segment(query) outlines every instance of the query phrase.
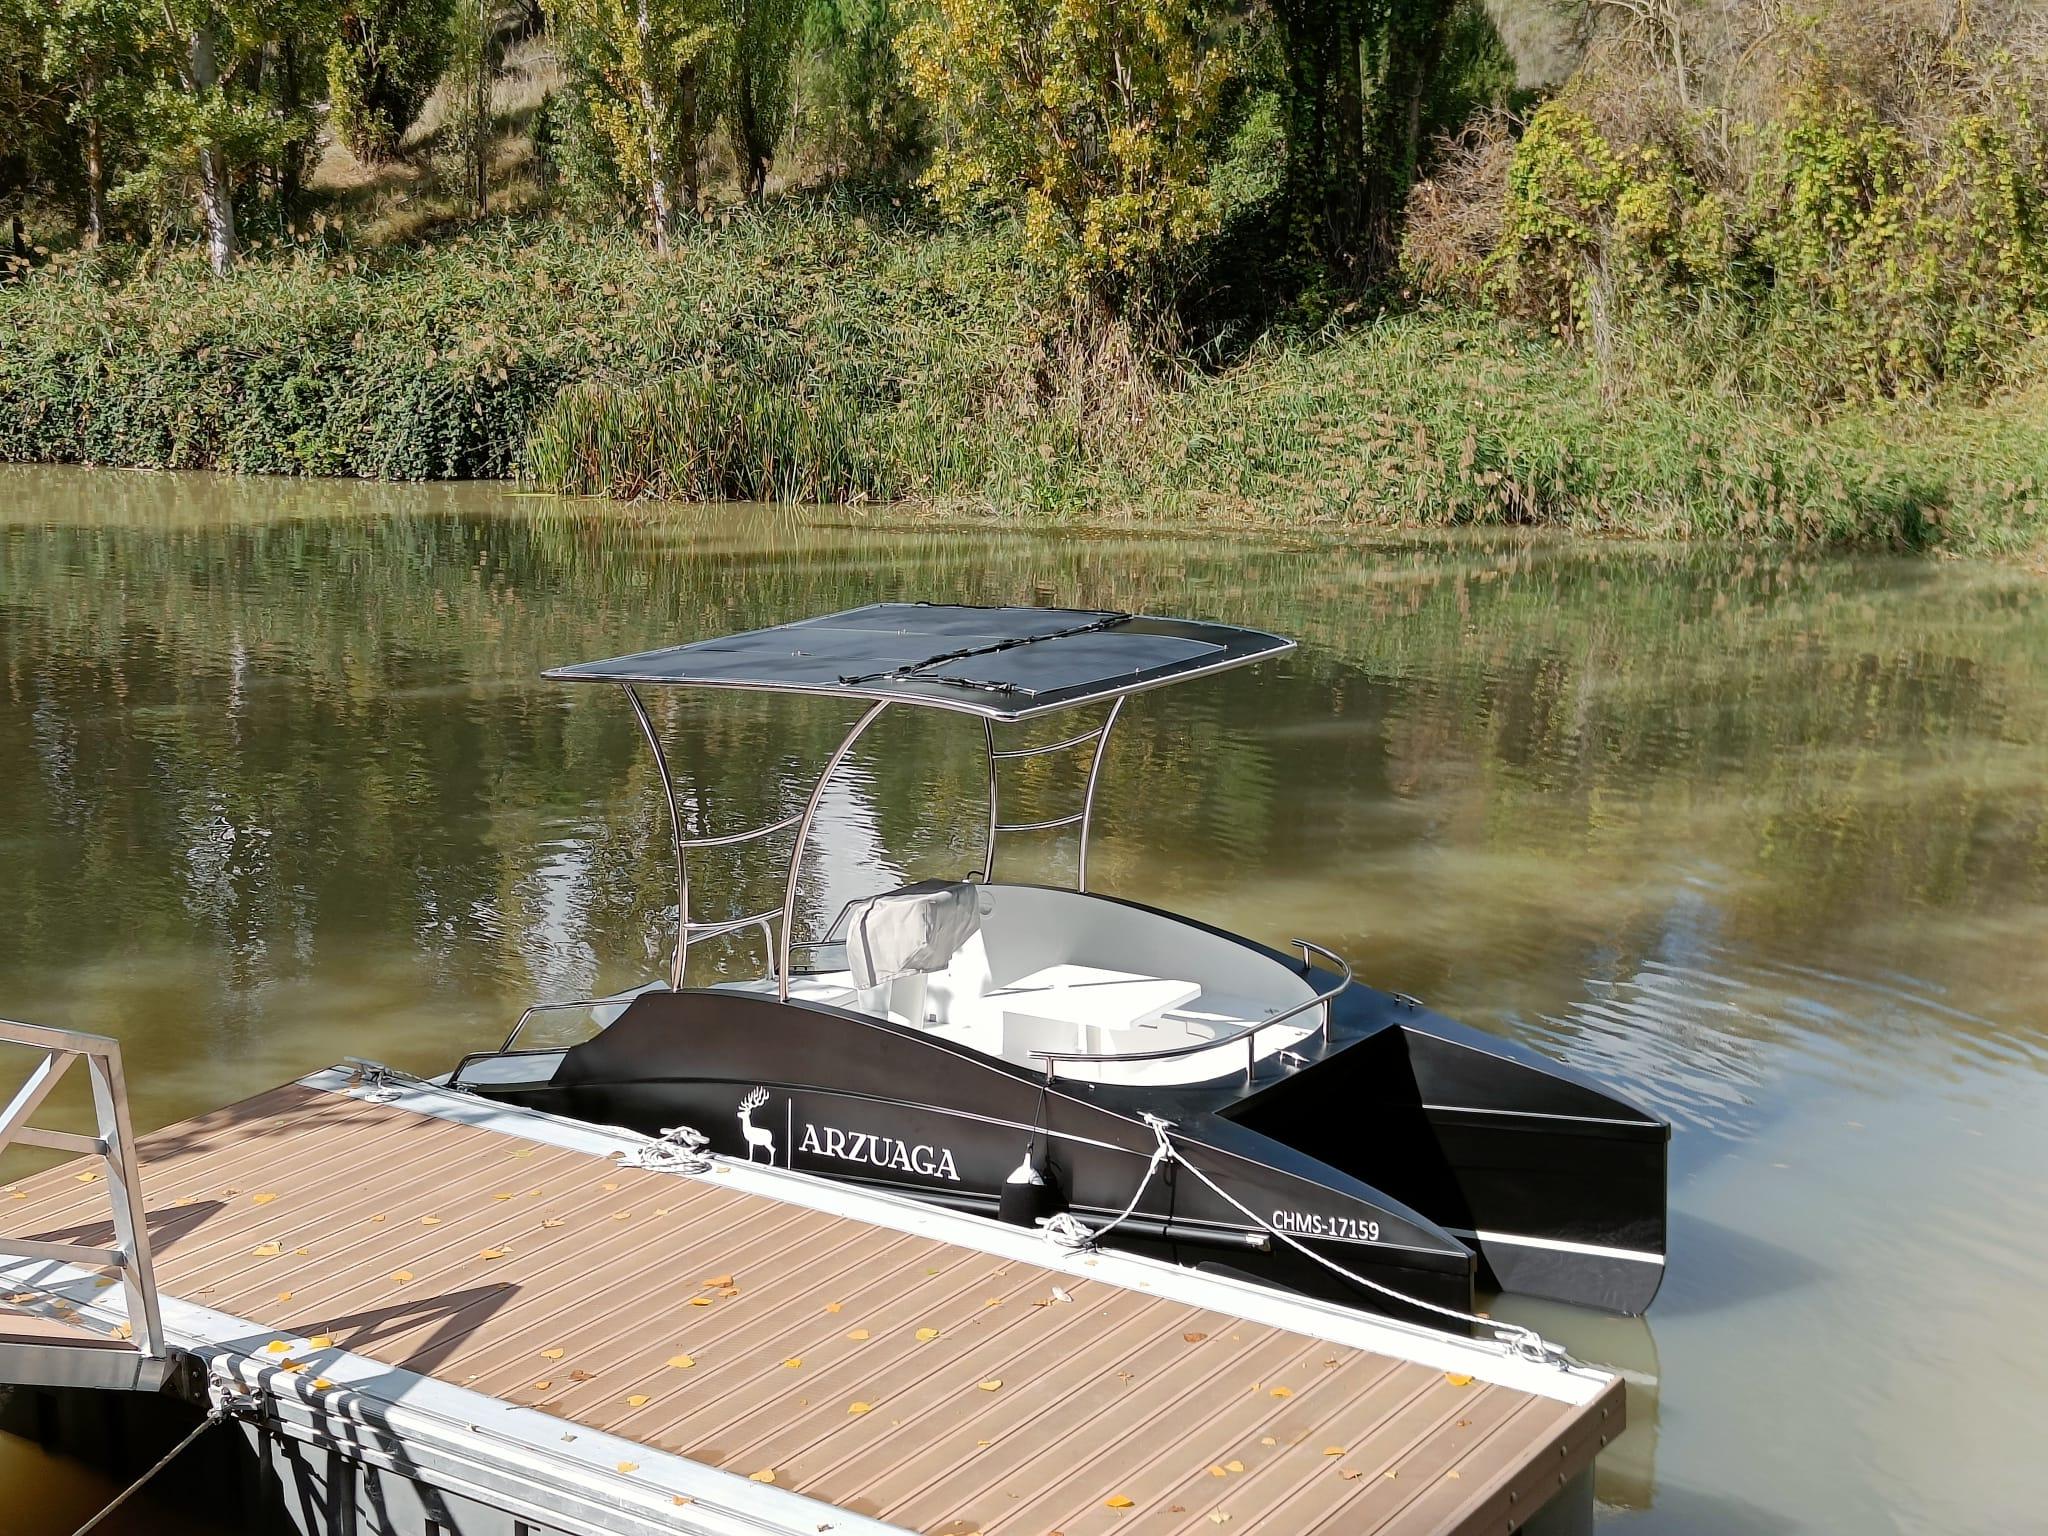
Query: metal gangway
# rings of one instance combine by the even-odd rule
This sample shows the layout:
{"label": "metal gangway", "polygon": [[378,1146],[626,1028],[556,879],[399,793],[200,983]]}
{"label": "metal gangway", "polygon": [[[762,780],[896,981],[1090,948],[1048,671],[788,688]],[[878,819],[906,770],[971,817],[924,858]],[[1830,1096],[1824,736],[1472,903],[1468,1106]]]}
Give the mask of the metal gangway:
{"label": "metal gangway", "polygon": [[[161,1322],[119,1046],[111,1037],[0,1019],[0,1044],[20,1045],[42,1053],[0,1115],[0,1155],[17,1144],[98,1157],[101,1167],[80,1170],[78,1180],[103,1183],[111,1210],[111,1246],[71,1236],[22,1236],[0,1220],[0,1384],[156,1391],[172,1368]],[[39,1276],[57,1281],[91,1268],[114,1271],[124,1292],[127,1323],[111,1333],[88,1326],[58,1293],[38,1288]],[[74,1064],[83,1061],[89,1077],[96,1124],[92,1135],[41,1127],[29,1123]]]}

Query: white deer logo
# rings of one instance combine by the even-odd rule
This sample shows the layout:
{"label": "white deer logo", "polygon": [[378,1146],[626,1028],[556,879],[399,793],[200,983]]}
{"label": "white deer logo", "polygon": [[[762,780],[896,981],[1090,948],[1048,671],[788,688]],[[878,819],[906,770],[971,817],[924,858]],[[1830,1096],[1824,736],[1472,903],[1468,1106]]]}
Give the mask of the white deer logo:
{"label": "white deer logo", "polygon": [[775,1151],[775,1140],[771,1130],[757,1127],[751,1121],[751,1112],[765,1104],[769,1096],[766,1088],[757,1086],[742,1099],[738,1109],[737,1116],[747,1144],[747,1155],[750,1162],[754,1160],[754,1148],[763,1148],[768,1162],[773,1166]]}

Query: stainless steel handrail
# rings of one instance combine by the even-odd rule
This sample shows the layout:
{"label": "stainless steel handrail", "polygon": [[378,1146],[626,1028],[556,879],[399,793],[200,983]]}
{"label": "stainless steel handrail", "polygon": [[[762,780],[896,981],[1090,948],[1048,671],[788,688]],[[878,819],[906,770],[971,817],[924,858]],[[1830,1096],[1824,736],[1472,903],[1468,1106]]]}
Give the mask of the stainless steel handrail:
{"label": "stainless steel handrail", "polygon": [[781,917],[782,908],[771,909],[735,918],[713,922],[692,922],[686,926],[686,931],[693,936],[689,942],[695,942],[752,927],[760,926],[766,934],[769,930],[769,925]]}
{"label": "stainless steel handrail", "polygon": [[1000,833],[1013,833],[1046,830],[1075,825],[1084,821],[1084,813],[1078,812],[1065,816],[1022,823],[998,823],[994,829]]}
{"label": "stainless steel handrail", "polygon": [[686,839],[680,845],[686,849],[693,850],[731,846],[763,839],[796,826],[801,819],[801,813],[794,813],[782,820],[744,831],[720,836]]}
{"label": "stainless steel handrail", "polygon": [[1285,1023],[1312,1008],[1322,1006],[1324,1010],[1320,1033],[1327,1044],[1330,1023],[1329,1004],[1355,980],[1353,969],[1338,953],[1300,938],[1291,941],[1302,950],[1305,970],[1311,967],[1311,952],[1333,962],[1342,973],[1335,986],[1270,1017],[1247,1025],[1232,1033],[1210,1040],[1139,1052],[1074,1052],[1034,1051],[1030,1055],[1045,1062],[1048,1081],[1054,1080],[1060,1063],[1121,1061],[1130,1062],[1165,1060],[1231,1047],[1243,1040],[1247,1047],[1246,1082],[1250,1081],[1255,1072],[1257,1035],[1267,1029]]}
{"label": "stainless steel handrail", "polygon": [[1039,746],[994,751],[991,755],[998,760],[1011,760],[1055,753],[1097,740],[1108,727],[1104,725],[1063,740]]}
{"label": "stainless steel handrail", "polygon": [[729,834],[686,838],[675,783],[657,730],[637,689],[631,683],[622,685],[638,723],[652,753],[669,817],[678,897],[678,933],[668,976],[672,990],[681,990],[687,969],[689,951],[693,943],[759,926],[771,970],[777,963],[777,945],[769,920],[781,913],[751,915],[743,918],[708,923],[693,921],[690,915],[691,893],[687,855],[693,851],[731,847],[758,841],[806,824],[807,813],[799,812],[770,823]]}
{"label": "stainless steel handrail", "polygon": [[[997,841],[1000,834],[1045,831],[1079,825],[1075,890],[1087,891],[1089,840],[1099,778],[1110,736],[1119,718],[1125,696],[1116,696],[1100,726],[1062,740],[1033,747],[998,750],[993,720],[984,719],[989,805],[985,857],[981,878],[993,882]],[[1000,819],[1001,781],[999,766],[1003,762],[1061,752],[1089,744],[1094,743],[1080,811],[1073,814],[1018,823],[1003,823]]]}

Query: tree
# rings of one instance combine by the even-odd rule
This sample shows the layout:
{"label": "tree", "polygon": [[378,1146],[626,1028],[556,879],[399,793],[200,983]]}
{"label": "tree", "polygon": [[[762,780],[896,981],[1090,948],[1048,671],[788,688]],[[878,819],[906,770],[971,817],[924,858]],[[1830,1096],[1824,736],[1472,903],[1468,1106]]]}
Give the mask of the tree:
{"label": "tree", "polygon": [[339,35],[329,46],[325,60],[332,126],[337,135],[359,159],[371,161],[391,158],[448,64],[451,42],[451,0],[349,0],[339,19]]}
{"label": "tree", "polygon": [[727,117],[745,197],[756,202],[762,194],[775,151],[789,125],[792,105],[792,71],[803,18],[803,0],[729,0],[728,45],[730,54]]}
{"label": "tree", "polygon": [[940,139],[926,180],[953,211],[1021,199],[1030,246],[1061,263],[1078,289],[1102,308],[1119,309],[1149,297],[1179,256],[1215,229],[1219,217],[1207,176],[1223,125],[1222,106],[1237,60],[1216,38],[1226,18],[1220,0],[936,0],[905,32],[901,47],[914,91],[933,113]]}
{"label": "tree", "polygon": [[593,125],[627,182],[641,189],[656,249],[666,253],[683,219],[696,213],[706,75],[727,24],[721,0],[548,0],[550,14],[565,42],[565,58]]}
{"label": "tree", "polygon": [[0,207],[9,225],[0,244],[0,281],[5,281],[29,255],[23,222],[30,197],[48,190],[51,170],[60,152],[62,107],[45,82],[40,34],[27,17],[7,7],[0,6]]}
{"label": "tree", "polygon": [[114,160],[132,140],[135,112],[149,63],[148,45],[129,0],[23,0],[19,15],[37,37],[41,78],[62,106],[63,121],[76,137],[76,161],[82,190],[82,223],[88,242],[97,242],[106,234],[109,176]]}
{"label": "tree", "polygon": [[294,197],[313,138],[311,114],[301,96],[299,60],[332,22],[327,0],[97,0],[97,12],[117,27],[125,25],[145,69],[136,84],[135,119],[141,163],[115,190],[116,199],[169,211],[196,201],[209,263],[216,273],[226,271],[237,251],[237,190],[243,175],[268,168],[282,207]]}
{"label": "tree", "polygon": [[813,72],[806,84],[807,115],[827,153],[858,175],[871,176],[898,167],[917,153],[923,138],[923,114],[907,83],[898,50],[900,28],[899,0],[814,0],[807,22],[807,51]]}
{"label": "tree", "polygon": [[1395,270],[1402,212],[1424,141],[1424,109],[1436,85],[1458,0],[1273,0],[1285,61],[1288,147],[1287,200],[1298,243],[1348,285],[1371,281]]}
{"label": "tree", "polygon": [[452,59],[443,82],[448,108],[445,120],[445,136],[456,157],[473,214],[480,217],[487,211],[488,179],[492,130],[492,89],[498,66],[498,41],[492,0],[455,0],[446,30]]}

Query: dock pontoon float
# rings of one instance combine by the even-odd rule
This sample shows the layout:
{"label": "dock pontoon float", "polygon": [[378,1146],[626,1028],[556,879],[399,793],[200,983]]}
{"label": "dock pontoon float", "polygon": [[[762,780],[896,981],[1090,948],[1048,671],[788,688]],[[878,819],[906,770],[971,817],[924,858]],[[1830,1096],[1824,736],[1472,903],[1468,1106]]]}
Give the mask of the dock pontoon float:
{"label": "dock pontoon float", "polygon": [[[707,1138],[714,1152],[895,1191],[1396,1313],[1471,1312],[1477,1285],[1634,1314],[1649,1306],[1664,1272],[1668,1124],[1583,1073],[1355,980],[1344,959],[1306,939],[1290,954],[1156,907],[1088,890],[1088,842],[1099,777],[1118,714],[1130,695],[1286,654],[1293,642],[1246,628],[1103,611],[892,603],[550,671],[551,680],[620,686],[654,753],[673,834],[680,923],[667,982],[609,999],[536,1005],[499,1049],[464,1058],[448,1081],[484,1097],[594,1123]],[[987,757],[988,809],[980,869],[855,900],[815,939],[798,933],[807,851],[833,779],[867,731],[890,709],[931,709],[980,720]],[[795,812],[761,827],[691,834],[645,688],[752,690],[843,700],[862,708]],[[712,921],[692,912],[690,855],[774,840],[790,845],[780,907]],[[1005,821],[1005,765],[1061,753],[1086,755],[1085,786],[1071,815]],[[996,858],[1003,837],[1064,829],[1079,838],[1073,889],[1002,882]],[[691,985],[691,953],[707,941],[756,936],[766,956],[758,975]],[[1023,746],[1008,728],[1072,711],[1087,728]],[[586,1038],[540,1043],[536,1022],[580,1015]]]}

